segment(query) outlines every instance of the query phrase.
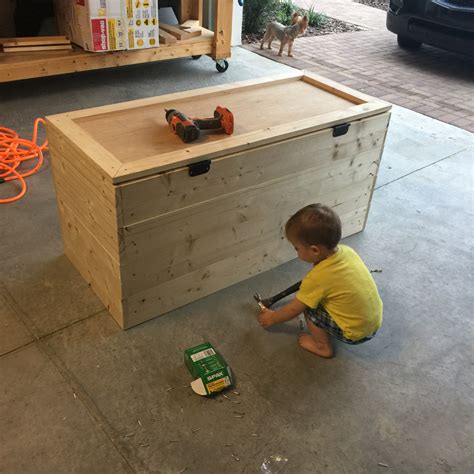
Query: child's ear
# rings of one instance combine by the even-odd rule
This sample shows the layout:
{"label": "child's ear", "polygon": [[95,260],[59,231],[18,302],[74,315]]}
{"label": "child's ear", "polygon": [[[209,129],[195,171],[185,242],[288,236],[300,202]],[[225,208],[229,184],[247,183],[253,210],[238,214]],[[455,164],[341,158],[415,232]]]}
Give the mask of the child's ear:
{"label": "child's ear", "polygon": [[319,246],[317,245],[311,245],[310,247],[314,254],[319,256],[321,252],[321,250]]}

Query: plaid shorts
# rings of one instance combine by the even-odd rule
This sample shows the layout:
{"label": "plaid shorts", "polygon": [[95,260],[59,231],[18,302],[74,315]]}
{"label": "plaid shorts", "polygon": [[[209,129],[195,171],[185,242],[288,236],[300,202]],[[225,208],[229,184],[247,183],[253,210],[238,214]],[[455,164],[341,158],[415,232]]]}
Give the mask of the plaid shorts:
{"label": "plaid shorts", "polygon": [[316,326],[323,329],[337,339],[347,344],[355,345],[363,343],[371,339],[375,336],[376,332],[366,337],[356,341],[354,341],[345,337],[342,330],[331,317],[322,305],[320,305],[314,309],[307,306],[303,314]]}

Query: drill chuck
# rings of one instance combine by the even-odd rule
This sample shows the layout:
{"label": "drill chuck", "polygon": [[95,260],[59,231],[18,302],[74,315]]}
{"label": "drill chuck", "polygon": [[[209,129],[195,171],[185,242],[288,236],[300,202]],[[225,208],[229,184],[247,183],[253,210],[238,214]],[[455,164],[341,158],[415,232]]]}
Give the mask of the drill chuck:
{"label": "drill chuck", "polygon": [[166,110],[166,119],[174,133],[180,137],[184,143],[188,143],[194,141],[198,139],[200,135],[200,130],[196,123],[192,120],[180,112],[174,109]]}

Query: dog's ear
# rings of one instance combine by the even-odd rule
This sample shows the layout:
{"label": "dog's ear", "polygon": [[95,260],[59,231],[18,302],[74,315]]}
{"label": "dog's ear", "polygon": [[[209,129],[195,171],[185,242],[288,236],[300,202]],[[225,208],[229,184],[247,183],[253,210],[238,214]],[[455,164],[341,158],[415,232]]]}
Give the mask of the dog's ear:
{"label": "dog's ear", "polygon": [[302,20],[302,23],[306,25],[308,25],[308,17],[309,16],[305,15]]}
{"label": "dog's ear", "polygon": [[294,12],[292,16],[292,19],[297,18],[299,16],[298,13],[299,12]]}

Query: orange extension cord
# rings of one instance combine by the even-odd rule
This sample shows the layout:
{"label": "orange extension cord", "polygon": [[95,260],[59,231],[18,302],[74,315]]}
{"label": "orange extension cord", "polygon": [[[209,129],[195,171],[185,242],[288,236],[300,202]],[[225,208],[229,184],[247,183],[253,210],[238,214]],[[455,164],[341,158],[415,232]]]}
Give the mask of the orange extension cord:
{"label": "orange extension cord", "polygon": [[[34,123],[32,140],[20,138],[16,132],[8,128],[0,127],[0,184],[15,180],[18,180],[21,186],[21,190],[16,196],[0,199],[0,204],[7,204],[19,200],[25,195],[27,188],[25,178],[30,176],[37,172],[43,163],[43,151],[47,149],[48,143],[46,139],[42,145],[37,145],[38,126],[40,122],[44,127],[45,121],[41,118],[37,118]],[[36,159],[37,161],[34,167],[23,171],[21,169],[23,164]]]}

